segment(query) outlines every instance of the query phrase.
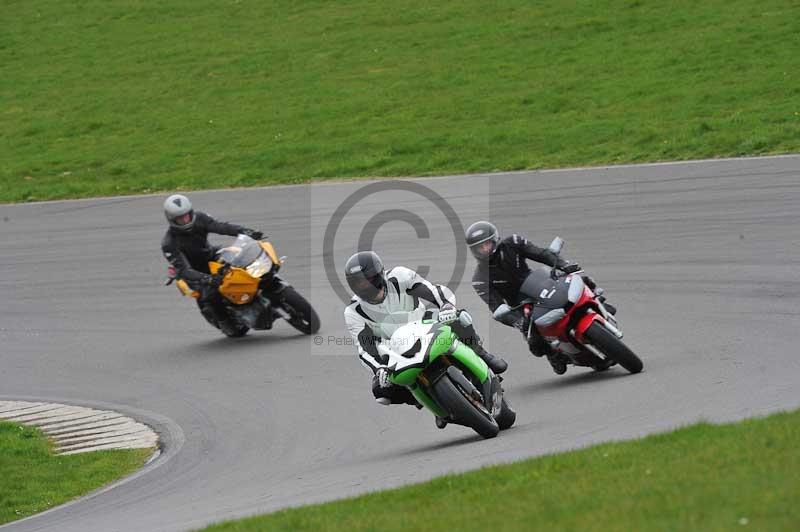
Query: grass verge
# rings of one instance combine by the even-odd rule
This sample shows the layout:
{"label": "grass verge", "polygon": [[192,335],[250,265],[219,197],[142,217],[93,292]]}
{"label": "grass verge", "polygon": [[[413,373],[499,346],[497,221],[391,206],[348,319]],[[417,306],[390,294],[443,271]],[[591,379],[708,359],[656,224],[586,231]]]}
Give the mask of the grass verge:
{"label": "grass verge", "polygon": [[0,35],[0,201],[24,201],[183,189],[299,182],[326,177],[420,175],[761,154],[800,151],[800,4],[783,0],[725,0],[654,2],[638,0],[579,0],[547,3],[506,0],[489,5],[479,0],[439,3],[417,0],[399,3],[358,0],[335,2],[176,0],[170,2],[9,0],[2,4],[6,22]]}
{"label": "grass verge", "polygon": [[421,484],[321,505],[299,508],[209,527],[206,532],[274,530],[380,531],[431,530],[593,530],[616,531],[645,530],[796,530],[800,528],[800,455],[796,450],[800,435],[800,411],[726,425],[702,424],[634,441],[605,444],[567,453],[546,456],[504,466],[486,468],[466,474],[443,477]]}
{"label": "grass verge", "polygon": [[153,451],[145,449],[118,451],[100,451],[66,456],[54,455],[50,442],[42,432],[34,428],[0,420],[0,524],[22,518],[58,505],[90,492],[141,467]]}

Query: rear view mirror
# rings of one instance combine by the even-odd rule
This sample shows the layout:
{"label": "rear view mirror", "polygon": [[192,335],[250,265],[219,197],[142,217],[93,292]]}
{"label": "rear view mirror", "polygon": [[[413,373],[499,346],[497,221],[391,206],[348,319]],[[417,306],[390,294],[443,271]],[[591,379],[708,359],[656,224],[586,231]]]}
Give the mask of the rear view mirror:
{"label": "rear view mirror", "polygon": [[564,240],[557,236],[553,240],[548,247],[548,250],[558,255],[563,248],[564,244]]}

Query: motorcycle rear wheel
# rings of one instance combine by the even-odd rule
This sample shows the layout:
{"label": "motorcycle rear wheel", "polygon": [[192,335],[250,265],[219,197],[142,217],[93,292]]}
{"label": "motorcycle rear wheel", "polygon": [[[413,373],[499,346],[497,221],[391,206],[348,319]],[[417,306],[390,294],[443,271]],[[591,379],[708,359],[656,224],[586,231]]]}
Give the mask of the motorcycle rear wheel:
{"label": "motorcycle rear wheel", "polygon": [[492,438],[498,435],[500,429],[497,423],[490,413],[485,413],[478,410],[465,395],[466,394],[445,375],[434,385],[433,390],[436,398],[441,405],[457,422],[468,426],[484,438]]}
{"label": "motorcycle rear wheel", "polygon": [[638,373],[642,371],[643,367],[643,363],[639,357],[618,338],[601,324],[596,321],[589,326],[584,335],[587,339],[603,353],[631,373]]}

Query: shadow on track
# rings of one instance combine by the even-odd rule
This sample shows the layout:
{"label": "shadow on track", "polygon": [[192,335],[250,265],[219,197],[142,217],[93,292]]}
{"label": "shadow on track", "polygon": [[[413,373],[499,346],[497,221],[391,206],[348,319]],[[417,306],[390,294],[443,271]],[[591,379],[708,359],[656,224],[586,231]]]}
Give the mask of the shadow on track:
{"label": "shadow on track", "polygon": [[424,454],[437,451],[485,441],[481,436],[474,434],[469,434],[453,439],[446,439],[443,441],[392,452],[372,457],[370,461],[380,462],[387,459],[394,459],[404,457],[409,457],[420,454]]}
{"label": "shadow on track", "polygon": [[621,368],[615,367],[606,371],[602,372],[589,371],[564,377],[557,377],[543,382],[526,384],[520,387],[515,387],[511,392],[511,397],[518,395],[524,395],[529,396],[563,388],[608,381],[618,379],[618,378],[631,376],[628,372]]}
{"label": "shadow on track", "polygon": [[301,333],[292,334],[292,331],[283,331],[287,334],[279,334],[269,331],[259,331],[254,334],[252,333],[240,338],[229,338],[221,335],[213,340],[187,344],[185,347],[186,354],[195,355],[224,355],[238,351],[242,352],[250,350],[255,347],[264,347],[274,344],[280,344],[295,343],[306,341],[311,342],[313,339]]}

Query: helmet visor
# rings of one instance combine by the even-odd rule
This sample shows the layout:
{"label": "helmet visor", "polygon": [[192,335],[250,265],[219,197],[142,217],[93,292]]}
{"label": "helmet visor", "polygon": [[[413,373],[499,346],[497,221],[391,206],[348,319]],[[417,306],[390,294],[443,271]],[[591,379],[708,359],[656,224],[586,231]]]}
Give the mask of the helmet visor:
{"label": "helmet visor", "polygon": [[347,277],[348,284],[355,295],[364,300],[371,303],[380,303],[385,297],[386,293],[382,275],[375,275],[368,277],[362,274],[355,274]]}
{"label": "helmet visor", "polygon": [[173,223],[177,226],[185,226],[191,223],[193,219],[193,212],[191,211],[184,214],[177,216],[173,218]]}
{"label": "helmet visor", "polygon": [[494,253],[496,246],[495,240],[490,238],[490,239],[469,246],[470,250],[475,258],[479,260],[486,260]]}

